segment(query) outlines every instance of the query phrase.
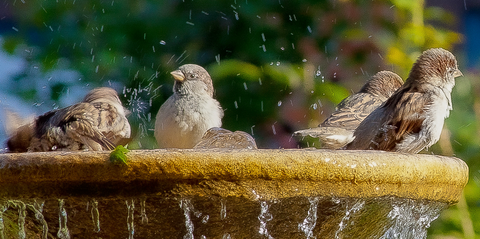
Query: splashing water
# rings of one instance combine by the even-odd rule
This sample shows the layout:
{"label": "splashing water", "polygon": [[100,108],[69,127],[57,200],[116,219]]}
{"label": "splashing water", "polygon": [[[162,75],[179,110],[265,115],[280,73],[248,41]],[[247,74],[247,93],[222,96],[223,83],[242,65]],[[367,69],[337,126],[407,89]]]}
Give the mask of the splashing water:
{"label": "splashing water", "polygon": [[317,215],[317,208],[319,200],[319,199],[320,198],[317,197],[313,198],[309,198],[310,206],[306,217],[303,222],[298,224],[298,229],[304,232],[307,239],[311,238],[316,239],[316,236],[313,236],[313,229],[314,229],[316,225]]}
{"label": "splashing water", "polygon": [[67,225],[67,213],[64,207],[64,201],[63,199],[59,199],[58,201],[59,205],[59,229],[56,236],[62,239],[70,239],[70,234]]}
{"label": "splashing water", "polygon": [[430,227],[430,223],[438,217],[441,211],[446,208],[444,204],[432,204],[432,202],[416,203],[412,200],[409,199],[402,203],[396,203],[388,214],[388,218],[394,222],[392,226],[391,225],[380,239],[395,238],[403,239],[404,238],[423,239],[427,237],[427,232],[426,228]]}
{"label": "splashing water", "polygon": [[98,201],[96,199],[92,199],[92,204],[91,215],[94,227],[94,232],[100,232],[100,223],[99,216],[98,205]]}
{"label": "splashing water", "polygon": [[155,74],[150,77],[149,82],[145,87],[140,85],[136,88],[128,88],[124,87],[123,92],[124,97],[127,99],[127,104],[132,116],[141,121],[139,125],[139,134],[140,138],[146,137],[148,134],[148,125],[151,120],[151,115],[147,113],[152,105],[153,100],[158,97],[158,89],[162,86],[153,89],[153,78],[157,78],[159,74]]}
{"label": "splashing water", "polygon": [[127,226],[129,234],[129,239],[133,239],[134,233],[135,232],[134,225],[134,208],[135,208],[134,204],[134,200],[133,199],[131,200],[127,200],[125,201],[127,208]]}
{"label": "splashing water", "polygon": [[260,222],[259,234],[264,236],[269,239],[273,239],[273,238],[268,232],[268,231],[266,227],[267,222],[272,220],[273,219],[272,215],[268,212],[270,205],[265,201],[261,201],[261,211],[259,216],[258,217],[258,218]]}

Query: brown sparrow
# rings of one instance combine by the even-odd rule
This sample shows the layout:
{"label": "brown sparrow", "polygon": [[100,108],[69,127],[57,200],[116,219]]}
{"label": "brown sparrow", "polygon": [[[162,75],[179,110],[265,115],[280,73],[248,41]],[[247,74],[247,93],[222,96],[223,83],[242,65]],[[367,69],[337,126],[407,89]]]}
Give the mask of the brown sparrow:
{"label": "brown sparrow", "polygon": [[359,125],[354,134],[355,139],[345,149],[367,149],[415,153],[429,147],[438,141],[444,124],[444,120],[452,109],[451,92],[455,84],[455,77],[463,76],[458,67],[454,55],[448,51],[440,48],[425,50],[414,64],[404,85],[400,88],[380,107],[374,111]]}
{"label": "brown sparrow", "polygon": [[213,98],[214,90],[211,77],[205,69],[200,66],[193,64],[187,64],[179,67],[179,69],[171,72],[175,80],[173,91],[174,92],[160,108],[156,117],[155,128],[154,132],[159,148],[192,148],[199,142],[206,131],[213,127],[221,127],[222,123],[223,111],[218,101]]}
{"label": "brown sparrow", "polygon": [[122,105],[116,91],[107,87],[103,87],[94,89],[87,94],[82,102],[68,107],[48,112],[38,117],[32,122],[21,126],[8,140],[7,145],[10,151],[14,152],[37,151],[72,150],[113,150],[119,142],[130,137],[130,125],[125,115],[127,111]]}
{"label": "brown sparrow", "polygon": [[213,148],[236,149],[257,149],[256,143],[253,137],[249,134],[245,132],[241,131],[237,131],[233,132],[222,128],[217,127],[213,127],[206,131],[200,142],[193,147],[196,149],[209,149]]}
{"label": "brown sparrow", "polygon": [[301,130],[294,132],[294,136],[310,136],[319,139],[322,143],[322,147],[333,149],[341,148],[353,140],[353,135],[354,131],[363,120],[374,110],[390,97],[403,83],[401,77],[394,73],[389,71],[381,71],[376,74],[356,93],[348,97],[341,101],[334,112],[322,123],[316,128]]}

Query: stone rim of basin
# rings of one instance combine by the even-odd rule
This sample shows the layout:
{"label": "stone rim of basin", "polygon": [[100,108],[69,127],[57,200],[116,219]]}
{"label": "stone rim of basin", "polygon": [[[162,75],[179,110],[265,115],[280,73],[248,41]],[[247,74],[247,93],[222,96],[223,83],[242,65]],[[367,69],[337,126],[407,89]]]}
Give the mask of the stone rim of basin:
{"label": "stone rim of basin", "polygon": [[195,196],[214,195],[225,197],[243,197],[253,200],[269,200],[300,196],[323,196],[369,198],[388,196],[445,202],[451,204],[456,203],[460,198],[464,187],[468,181],[468,166],[459,158],[421,154],[406,154],[377,151],[342,151],[311,149],[270,149],[248,150],[225,150],[221,149],[201,150],[158,149],[154,150],[132,150],[127,153],[128,165],[119,166],[109,162],[109,151],[97,152],[52,152],[9,154],[0,154],[0,196],[8,198],[56,197],[82,196],[91,197],[106,197],[115,195],[132,196],[161,193],[167,195]]}

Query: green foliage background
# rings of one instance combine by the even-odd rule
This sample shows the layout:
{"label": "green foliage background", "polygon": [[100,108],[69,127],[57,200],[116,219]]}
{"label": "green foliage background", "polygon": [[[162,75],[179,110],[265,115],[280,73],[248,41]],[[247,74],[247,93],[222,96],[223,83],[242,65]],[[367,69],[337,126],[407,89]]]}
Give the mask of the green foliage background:
{"label": "green foliage background", "polygon": [[137,137],[129,148],[154,148],[153,120],[159,107],[171,94],[173,79],[168,73],[184,63],[195,63],[203,66],[211,73],[216,91],[216,97],[225,109],[224,128],[245,131],[254,135],[260,148],[297,147],[298,143],[289,136],[295,130],[316,126],[333,111],[335,105],[352,92],[357,91],[370,76],[381,70],[393,70],[405,79],[415,59],[422,51],[432,47],[443,47],[455,53],[465,77],[459,79],[453,93],[454,110],[446,121],[445,131],[440,142],[427,153],[454,155],[466,161],[470,168],[471,179],[465,191],[466,201],[447,210],[432,225],[429,238],[473,238],[476,234],[480,235],[479,188],[477,184],[479,148],[478,124],[480,117],[479,84],[472,80],[474,76],[462,69],[462,53],[453,50],[454,45],[461,42],[462,36],[458,33],[431,25],[434,21],[445,25],[452,24],[456,18],[441,8],[424,8],[424,2],[405,0],[361,1],[308,0],[294,1],[217,1],[213,0],[193,1],[151,1],[147,0],[127,1],[78,0],[52,1],[17,1],[3,6],[10,15],[14,27],[3,34],[3,49],[9,53],[23,56],[29,62],[26,70],[10,82],[16,86],[14,92],[28,102],[38,102],[43,90],[24,86],[27,79],[48,81],[48,73],[54,69],[72,69],[80,72],[80,80],[51,84],[51,94],[45,105],[64,107],[57,100],[75,85],[90,89],[102,85],[112,85],[121,93],[123,102],[132,112],[131,121]]}

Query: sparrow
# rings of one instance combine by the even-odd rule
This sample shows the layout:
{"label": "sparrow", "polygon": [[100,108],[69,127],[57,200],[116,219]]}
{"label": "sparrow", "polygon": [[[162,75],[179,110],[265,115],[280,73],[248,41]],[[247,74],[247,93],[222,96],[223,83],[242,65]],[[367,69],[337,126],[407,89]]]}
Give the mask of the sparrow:
{"label": "sparrow", "polygon": [[160,108],[156,117],[154,133],[159,148],[192,148],[199,142],[206,131],[213,127],[221,127],[224,113],[218,101],[213,98],[214,90],[212,80],[209,74],[203,67],[193,64],[186,64],[181,66],[170,74],[176,79],[173,88],[173,93]]}
{"label": "sparrow", "polygon": [[258,149],[254,138],[249,134],[245,132],[241,131],[237,131],[233,132],[222,128],[217,127],[213,127],[206,131],[201,140],[194,147],[194,149],[209,149],[214,148],[237,149]]}
{"label": "sparrow", "polygon": [[403,83],[401,77],[394,73],[389,71],[381,71],[372,76],[372,78],[364,84],[360,91],[342,100],[331,115],[315,128],[301,130],[294,132],[294,136],[310,136],[318,139],[322,143],[322,147],[332,149],[338,149],[344,146],[353,140],[353,135],[355,130],[362,121],[373,111],[377,108],[393,94]]}
{"label": "sparrow", "polygon": [[358,127],[354,133],[354,140],[346,146],[346,149],[357,149],[364,150],[368,149],[412,153],[417,153],[425,148],[429,147],[438,141],[444,124],[444,120],[452,109],[451,92],[455,84],[455,78],[463,75],[459,69],[454,55],[448,51],[440,48],[435,48],[424,51],[415,62],[404,85],[397,90],[383,105],[372,112]]}
{"label": "sparrow", "polygon": [[131,132],[130,125],[126,117],[129,111],[124,108],[115,90],[107,87],[102,87],[91,90],[81,102],[65,108],[50,111],[36,118],[31,122],[19,127],[15,133],[6,141],[10,152],[29,152],[64,150],[68,151],[77,150],[92,150],[97,151],[114,149],[119,143],[124,141],[130,137]]}

